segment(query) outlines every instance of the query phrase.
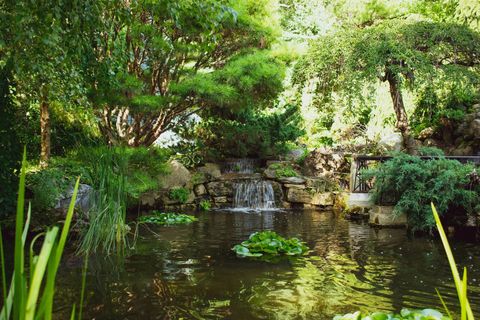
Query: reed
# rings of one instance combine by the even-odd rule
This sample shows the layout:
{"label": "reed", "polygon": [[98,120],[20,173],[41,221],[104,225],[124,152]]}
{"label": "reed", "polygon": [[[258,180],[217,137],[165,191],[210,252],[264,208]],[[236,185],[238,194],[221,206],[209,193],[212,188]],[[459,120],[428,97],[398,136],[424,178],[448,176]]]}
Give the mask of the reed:
{"label": "reed", "polygon": [[[449,244],[448,239],[444,230],[437,211],[433,203],[432,202],[431,206],[436,225],[439,232],[442,243],[446,253],[447,257],[452,273],[456,289],[460,304],[461,311],[460,309],[461,320],[474,320],[474,316],[468,300],[467,293],[467,272],[465,267],[463,273],[463,277],[461,277],[456,265],[453,253]],[[452,318],[451,314],[438,290],[437,289],[437,293],[448,315]]]}
{"label": "reed", "polygon": [[[17,204],[15,232],[14,269],[8,293],[6,289],[5,261],[3,253],[3,241],[0,241],[0,251],[2,267],[2,275],[4,302],[0,315],[0,320],[12,319],[16,320],[52,319],[53,300],[56,276],[71,224],[79,183],[79,178],[76,182],[71,202],[61,232],[59,227],[55,226],[49,229],[43,234],[36,236],[32,242],[29,252],[29,272],[25,272],[25,246],[31,215],[31,206],[28,207],[26,219],[25,218],[25,186],[26,164],[26,149],[24,151],[21,170]],[[43,236],[43,242],[39,254],[35,253],[32,245]]]}

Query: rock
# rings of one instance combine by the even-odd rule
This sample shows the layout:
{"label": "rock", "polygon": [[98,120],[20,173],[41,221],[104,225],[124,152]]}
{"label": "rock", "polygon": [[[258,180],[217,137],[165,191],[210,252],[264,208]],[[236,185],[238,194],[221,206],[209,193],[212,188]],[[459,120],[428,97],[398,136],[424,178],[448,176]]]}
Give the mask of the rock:
{"label": "rock", "polygon": [[347,209],[350,208],[356,207],[367,208],[371,208],[373,207],[373,203],[371,199],[371,197],[369,193],[350,193],[347,202]]}
{"label": "rock", "polygon": [[471,136],[472,136],[475,138],[480,138],[480,119],[474,119],[470,124],[469,132]]}
{"label": "rock", "polygon": [[431,138],[435,133],[435,132],[434,128],[430,127],[423,129],[418,135],[418,139],[423,140],[428,139],[426,138]]}
{"label": "rock", "polygon": [[284,187],[289,188],[293,188],[304,189],[307,187],[303,184],[284,184]]}
{"label": "rock", "polygon": [[289,188],[287,192],[287,201],[295,203],[309,203],[313,200],[313,195],[306,190],[304,189],[293,188]]}
{"label": "rock", "polygon": [[169,163],[169,174],[161,178],[162,187],[166,189],[170,189],[174,187],[182,187],[187,185],[191,181],[192,176],[187,168],[182,164],[176,160],[174,160]]}
{"label": "rock", "polygon": [[305,153],[305,149],[299,148],[298,149],[290,150],[285,156],[285,160],[292,161],[296,161],[300,159]]}
{"label": "rock", "polygon": [[369,224],[376,226],[387,227],[405,227],[407,224],[407,217],[405,213],[398,214],[393,212],[394,206],[380,206],[376,205],[370,210],[369,217]]}
{"label": "rock", "polygon": [[[83,213],[87,213],[91,206],[91,200],[92,202],[91,196],[93,191],[92,187],[86,184],[79,184],[79,186],[75,203],[75,208],[83,212]],[[71,201],[73,194],[74,188],[72,185],[64,194],[60,196],[55,207],[55,209],[63,212],[67,211]]]}
{"label": "rock", "polygon": [[232,196],[233,194],[233,183],[230,181],[215,181],[207,184],[207,189],[209,194],[215,197],[216,196]]}
{"label": "rock", "polygon": [[281,182],[285,184],[304,184],[306,180],[300,177],[284,177],[277,179]]}
{"label": "rock", "polygon": [[202,196],[208,193],[207,192],[207,191],[204,185],[203,184],[199,184],[194,186],[194,191],[196,196]]}
{"label": "rock", "polygon": [[357,207],[348,208],[345,212],[345,218],[351,220],[368,220],[369,218],[369,209],[367,208],[355,206]]}
{"label": "rock", "polygon": [[403,139],[401,134],[399,133],[392,133],[382,137],[379,142],[379,146],[389,151],[401,151],[403,146]]}
{"label": "rock", "polygon": [[226,196],[221,196],[219,197],[215,197],[213,198],[215,203],[218,204],[223,204],[228,202],[228,200]]}
{"label": "rock", "polygon": [[264,170],[263,174],[265,178],[270,179],[274,179],[276,178],[276,174],[274,170],[270,169],[265,169],[267,170]]}
{"label": "rock", "polygon": [[214,179],[218,178],[222,175],[220,165],[213,163],[206,163],[204,166],[197,168],[197,171],[203,173],[207,176],[208,179]]}
{"label": "rock", "polygon": [[350,165],[344,153],[334,152],[332,150],[324,148],[318,148],[311,151],[307,156],[304,161],[303,170],[304,175],[312,177],[321,177],[325,176],[340,177],[342,173],[349,173],[350,169]]}
{"label": "rock", "polygon": [[331,192],[324,192],[320,193],[315,193],[312,198],[310,204],[323,207],[326,206],[333,206],[335,198],[333,193]]}

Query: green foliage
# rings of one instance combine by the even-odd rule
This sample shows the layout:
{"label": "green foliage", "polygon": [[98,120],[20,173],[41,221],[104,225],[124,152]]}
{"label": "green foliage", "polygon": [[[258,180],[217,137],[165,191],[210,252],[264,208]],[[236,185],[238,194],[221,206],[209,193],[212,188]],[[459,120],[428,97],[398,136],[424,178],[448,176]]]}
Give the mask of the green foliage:
{"label": "green foliage", "polygon": [[[17,208],[15,232],[14,268],[12,280],[7,294],[7,280],[5,276],[5,263],[3,251],[3,238],[0,231],[0,246],[2,270],[3,296],[4,301],[0,315],[0,319],[34,319],[39,318],[51,319],[53,310],[55,282],[57,273],[68,235],[73,215],[79,181],[76,182],[69,208],[66,215],[63,227],[58,238],[59,226],[50,227],[43,235],[44,239],[38,255],[34,251],[34,244],[43,234],[38,235],[33,239],[29,254],[29,270],[26,269],[24,258],[25,254],[24,250],[30,221],[31,207],[27,209],[27,215],[25,220],[25,197],[26,152],[24,152],[17,203]],[[79,301],[81,306],[83,301]]]}
{"label": "green foliage", "polygon": [[190,194],[190,190],[186,188],[182,187],[177,187],[179,188],[173,188],[169,191],[169,195],[170,199],[177,201],[181,203],[186,203]]}
{"label": "green foliage", "polygon": [[399,314],[388,313],[380,312],[376,312],[369,314],[363,314],[358,311],[354,313],[348,314],[341,316],[335,316],[332,320],[387,320],[391,319],[400,320],[451,320],[451,318],[444,315],[438,311],[433,309],[413,310],[403,308]]}
{"label": "green foliage", "polygon": [[87,179],[94,190],[94,194],[91,197],[91,208],[88,213],[89,223],[86,229],[82,231],[82,236],[79,251],[86,253],[101,251],[108,254],[113,253],[122,254],[127,246],[127,234],[130,228],[126,224],[127,190],[127,181],[126,173],[128,169],[128,155],[122,149],[108,148],[97,148],[95,149],[85,149],[80,151],[79,156],[82,160],[90,164],[87,168]]}
{"label": "green foliage", "polygon": [[197,218],[191,215],[182,214],[174,213],[162,213],[158,211],[152,211],[152,214],[139,217],[137,222],[144,223],[148,223],[162,225],[188,224],[194,222],[198,220]]}
{"label": "green foliage", "polygon": [[108,13],[101,16],[105,20],[99,25],[105,28],[100,34],[112,35],[99,39],[96,59],[96,75],[91,95],[99,115],[108,114],[100,117],[102,131],[111,143],[134,146],[153,144],[160,134],[187,120],[191,114],[207,108],[232,109],[243,109],[273,98],[281,88],[284,71],[283,63],[266,52],[276,36],[276,24],[269,1],[221,1],[211,0],[199,2],[170,0],[159,2],[136,2],[126,5],[121,2],[104,8]]}
{"label": "green foliage", "polygon": [[2,167],[0,170],[0,205],[3,209],[0,214],[0,218],[3,218],[10,213],[14,212],[15,200],[15,190],[18,183],[18,179],[16,171],[19,169],[20,163],[21,148],[20,139],[17,132],[16,120],[17,116],[13,101],[12,93],[13,87],[11,71],[8,69],[12,66],[6,66],[0,69],[0,148],[2,151],[0,154],[0,162]]}
{"label": "green foliage", "polygon": [[430,201],[436,202],[441,212],[448,213],[447,217],[451,219],[458,219],[462,212],[473,213],[480,198],[478,193],[470,189],[470,174],[475,171],[472,165],[464,165],[455,160],[451,160],[440,157],[429,160],[423,160],[418,157],[405,154],[397,154],[392,159],[381,164],[377,167],[363,173],[363,178],[368,179],[375,178],[375,183],[371,191],[373,202],[378,203],[386,202],[395,204],[395,212],[407,214],[410,227],[414,230],[421,230],[430,229],[436,225],[430,213]]}
{"label": "green foliage", "polygon": [[212,205],[210,201],[211,200],[205,199],[200,201],[199,206],[200,210],[204,211],[208,211],[210,210]]}
{"label": "green foliage", "polygon": [[289,106],[284,111],[278,110],[272,113],[262,112],[256,112],[249,110],[243,112],[232,114],[215,114],[208,117],[202,121],[189,135],[194,137],[200,147],[199,150],[206,159],[213,159],[225,157],[241,158],[250,157],[258,157],[265,158],[279,155],[285,153],[288,149],[288,145],[304,133],[301,124],[301,119],[298,112],[298,108],[294,106]]}
{"label": "green foliage", "polygon": [[296,177],[299,175],[298,174],[291,164],[287,163],[272,163],[268,168],[269,170],[273,170],[277,178],[288,177]]}
{"label": "green foliage", "polygon": [[286,239],[271,231],[263,231],[251,234],[248,240],[244,241],[240,244],[234,246],[232,249],[238,256],[245,257],[256,257],[285,255],[289,256],[302,255],[308,251],[308,247],[297,238]]}

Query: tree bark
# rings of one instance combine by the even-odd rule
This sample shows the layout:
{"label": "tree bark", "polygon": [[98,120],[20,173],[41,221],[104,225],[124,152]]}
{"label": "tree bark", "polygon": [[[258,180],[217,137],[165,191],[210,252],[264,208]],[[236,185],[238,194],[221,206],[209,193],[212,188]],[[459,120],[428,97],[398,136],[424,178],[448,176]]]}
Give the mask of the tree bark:
{"label": "tree bark", "polygon": [[413,139],[410,133],[410,129],[407,115],[405,109],[402,95],[400,87],[397,78],[392,72],[388,71],[385,77],[389,84],[389,89],[392,100],[395,113],[396,117],[396,127],[400,132],[402,136],[403,140],[403,145],[405,149],[408,153],[413,153],[414,151]]}
{"label": "tree bark", "polygon": [[50,123],[49,104],[46,92],[44,93],[41,100],[40,105],[40,123],[41,143],[40,162],[40,166],[44,168],[48,166],[49,158],[50,160],[51,142],[50,134],[51,132]]}

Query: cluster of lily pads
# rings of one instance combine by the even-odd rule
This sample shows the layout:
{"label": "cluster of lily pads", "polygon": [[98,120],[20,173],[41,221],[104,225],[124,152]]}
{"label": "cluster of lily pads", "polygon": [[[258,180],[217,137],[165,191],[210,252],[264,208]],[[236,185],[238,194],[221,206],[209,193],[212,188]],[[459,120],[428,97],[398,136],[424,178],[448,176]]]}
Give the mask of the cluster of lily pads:
{"label": "cluster of lily pads", "polygon": [[198,220],[197,218],[191,215],[175,213],[164,213],[157,211],[151,211],[153,212],[149,215],[142,216],[138,218],[138,222],[144,223],[148,223],[160,225],[165,225],[186,224],[191,223]]}
{"label": "cluster of lily pads", "polygon": [[308,251],[308,247],[301,241],[297,238],[286,239],[272,231],[263,231],[251,234],[248,240],[244,241],[240,244],[235,245],[232,249],[238,256],[245,257],[254,257],[271,256],[286,255],[290,256],[301,255]]}
{"label": "cluster of lily pads", "polygon": [[381,312],[377,312],[366,315],[364,315],[359,311],[341,316],[335,316],[333,320],[451,320],[451,318],[443,315],[442,313],[434,309],[412,310],[405,308],[398,314],[386,313]]}

